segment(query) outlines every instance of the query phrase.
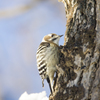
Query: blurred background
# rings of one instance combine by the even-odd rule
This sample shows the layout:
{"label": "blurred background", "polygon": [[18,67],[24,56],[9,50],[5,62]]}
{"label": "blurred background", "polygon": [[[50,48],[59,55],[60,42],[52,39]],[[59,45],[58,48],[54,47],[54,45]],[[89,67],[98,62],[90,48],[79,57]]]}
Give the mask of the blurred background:
{"label": "blurred background", "polygon": [[[65,33],[66,26],[65,9],[63,3],[59,2],[56,0],[1,0],[0,3],[0,100],[18,100],[22,93],[24,93],[26,90],[28,94],[33,93],[37,93],[41,92],[45,90],[47,92],[47,96],[49,96],[50,91],[47,82],[45,81],[45,86],[46,87],[42,88],[42,82],[37,69],[36,62],[36,52],[39,45],[41,41],[44,36],[50,33],[55,33],[60,35]],[[60,45],[63,45],[64,41],[64,36],[63,36],[60,41]]]}

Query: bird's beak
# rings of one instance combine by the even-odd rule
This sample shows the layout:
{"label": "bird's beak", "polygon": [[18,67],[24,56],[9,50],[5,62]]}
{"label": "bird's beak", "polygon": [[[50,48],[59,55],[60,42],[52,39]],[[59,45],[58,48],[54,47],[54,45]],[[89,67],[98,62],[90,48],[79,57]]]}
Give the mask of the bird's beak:
{"label": "bird's beak", "polygon": [[62,37],[64,35],[59,35],[59,37]]}

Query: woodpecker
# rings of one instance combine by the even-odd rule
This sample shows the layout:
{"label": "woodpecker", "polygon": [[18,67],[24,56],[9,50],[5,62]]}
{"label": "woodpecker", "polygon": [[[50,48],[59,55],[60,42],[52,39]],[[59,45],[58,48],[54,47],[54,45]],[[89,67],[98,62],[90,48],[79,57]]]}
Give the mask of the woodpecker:
{"label": "woodpecker", "polygon": [[59,41],[60,37],[64,36],[63,35],[59,35],[52,33],[50,34],[49,34],[45,36],[44,37],[42,40],[42,41],[39,46],[37,52],[36,56],[37,60],[37,65],[39,72],[40,77],[41,75],[42,81],[42,85],[44,88],[44,79],[46,79],[49,85],[49,87],[52,94],[53,88],[53,83],[52,85],[53,81],[55,72],[57,71],[56,66],[58,63],[59,65],[59,55],[60,51],[59,46]]}

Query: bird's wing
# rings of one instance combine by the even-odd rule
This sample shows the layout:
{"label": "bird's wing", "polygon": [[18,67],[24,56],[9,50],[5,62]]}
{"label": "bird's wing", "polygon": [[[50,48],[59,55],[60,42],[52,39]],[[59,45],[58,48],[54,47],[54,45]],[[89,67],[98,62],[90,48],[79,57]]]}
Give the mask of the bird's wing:
{"label": "bird's wing", "polygon": [[44,88],[44,80],[47,76],[46,75],[47,65],[46,58],[45,58],[47,50],[50,46],[50,43],[44,42],[43,42],[39,45],[36,56],[37,60],[37,65],[39,72],[40,75],[42,79],[42,85]]}
{"label": "bird's wing", "polygon": [[39,46],[38,50],[37,51],[36,58],[37,56],[37,64],[40,76],[41,75],[45,75],[46,69],[46,67],[47,63],[45,58],[47,50],[50,46],[50,43],[44,42],[42,42]]}

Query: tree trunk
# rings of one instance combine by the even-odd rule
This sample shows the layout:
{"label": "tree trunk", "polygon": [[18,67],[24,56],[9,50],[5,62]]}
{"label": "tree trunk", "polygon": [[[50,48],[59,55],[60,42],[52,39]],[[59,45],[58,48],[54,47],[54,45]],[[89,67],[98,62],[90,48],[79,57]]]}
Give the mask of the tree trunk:
{"label": "tree trunk", "polygon": [[56,82],[56,86],[54,87],[55,91],[53,91],[53,96],[52,94],[49,98],[49,100],[100,100],[100,0],[58,0],[61,1],[64,3],[66,13],[67,21],[66,27],[65,38],[64,46],[61,46],[61,55],[60,64],[61,65],[57,66],[58,72],[58,76]]}

